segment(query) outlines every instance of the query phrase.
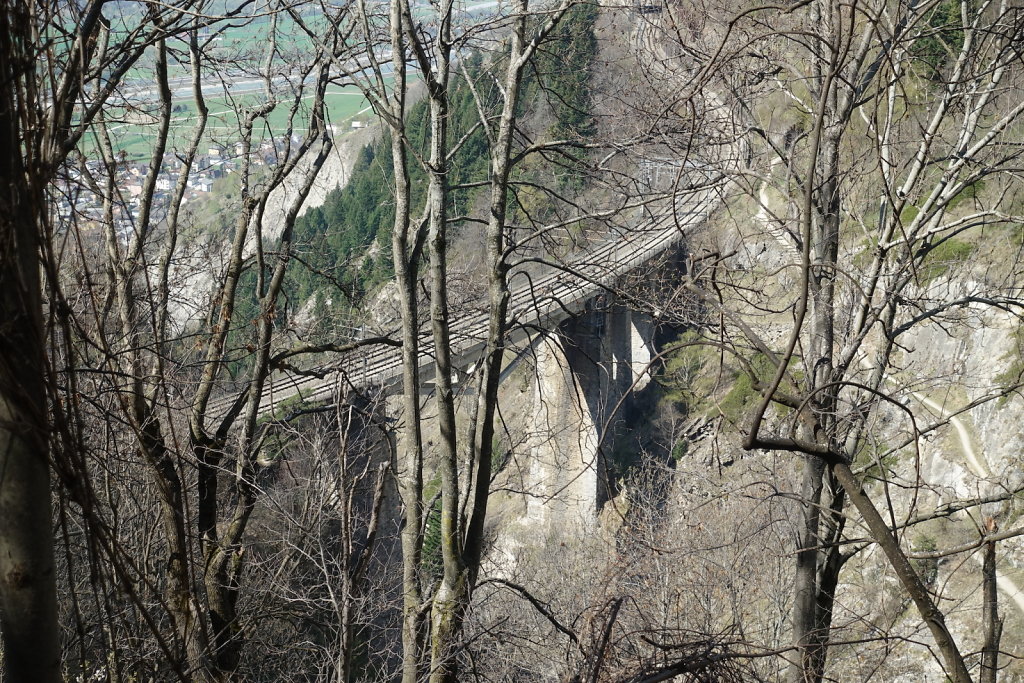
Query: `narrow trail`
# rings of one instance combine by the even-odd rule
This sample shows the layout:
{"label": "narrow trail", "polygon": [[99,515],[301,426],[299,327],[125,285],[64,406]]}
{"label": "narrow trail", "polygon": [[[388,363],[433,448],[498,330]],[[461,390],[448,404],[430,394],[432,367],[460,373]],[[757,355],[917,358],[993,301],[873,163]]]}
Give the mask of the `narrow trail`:
{"label": "narrow trail", "polygon": [[1024,592],[1016,585],[1014,581],[997,570],[997,585],[1015,604],[1020,611],[1024,614]]}
{"label": "narrow trail", "polygon": [[782,225],[771,213],[769,209],[770,196],[768,191],[770,187],[770,179],[773,175],[777,166],[782,163],[782,159],[774,155],[769,166],[768,177],[760,183],[757,194],[758,208],[754,218],[755,222],[777,242],[785,252],[795,248]]}
{"label": "narrow trail", "polygon": [[[967,429],[959,418],[951,415],[948,419],[958,436],[962,451],[966,458],[972,473],[981,478],[988,478],[990,474],[987,464],[983,462],[983,457],[979,457],[975,449]],[[940,419],[946,419],[947,415],[942,405],[931,399],[917,392],[911,392],[912,396],[920,403],[936,413]]]}
{"label": "narrow trail", "polygon": [[[960,447],[973,473],[980,478],[986,478],[990,476],[990,471],[982,456],[977,453],[967,428],[959,417],[950,415],[947,419],[956,432],[960,443]],[[1024,592],[1011,578],[996,569],[996,584],[1016,606],[1020,612],[1024,615]],[[917,392],[911,392],[913,397],[920,403],[936,413],[940,419],[947,418],[946,412],[941,405]],[[975,561],[981,562],[980,556],[974,554]]]}

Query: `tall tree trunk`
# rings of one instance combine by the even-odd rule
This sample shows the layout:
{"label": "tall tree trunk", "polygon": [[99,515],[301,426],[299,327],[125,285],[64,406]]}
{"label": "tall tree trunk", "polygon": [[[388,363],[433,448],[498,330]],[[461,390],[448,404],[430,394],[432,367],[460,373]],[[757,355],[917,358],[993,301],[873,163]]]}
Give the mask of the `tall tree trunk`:
{"label": "tall tree trunk", "polygon": [[[824,180],[816,192],[808,231],[811,259],[805,276],[809,283],[811,325],[807,365],[811,391],[832,384],[834,375],[835,285],[838,251],[839,221],[838,177],[839,127],[828,125],[824,129],[819,158],[812,159],[809,180],[815,177],[814,168]],[[811,683],[819,680],[823,672],[817,670],[816,662],[824,664],[822,649],[827,647],[827,630],[831,623],[824,623],[819,612],[819,562],[823,554],[820,530],[821,497],[825,464],[815,457],[805,459],[801,499],[801,525],[799,531],[794,585],[793,641],[798,656],[790,665],[788,677],[791,683]],[[817,392],[811,402],[818,434],[807,434],[809,439],[821,443],[832,439],[831,426],[836,402],[834,389]]]}
{"label": "tall tree trunk", "polygon": [[[396,448],[394,468],[403,508],[401,535],[402,561],[402,683],[418,682],[423,656],[424,625],[423,594],[420,576],[423,538],[423,449],[420,396],[419,351],[419,308],[416,290],[420,258],[416,231],[411,226],[411,198],[405,130],[407,83],[407,62],[403,59],[393,59],[393,89],[385,87],[382,70],[377,66],[380,106],[386,109],[385,118],[391,128],[391,150],[394,181],[395,214],[392,230],[392,258],[400,306],[402,348],[402,439]],[[406,0],[392,0],[390,4],[390,41],[393,55],[406,55],[408,47],[405,40],[405,25],[411,21]],[[365,19],[367,9],[361,3],[361,10]]]}
{"label": "tall tree trunk", "polygon": [[439,9],[439,31],[432,59],[417,38],[410,21],[406,26],[422,71],[426,75],[430,114],[430,151],[427,167],[429,182],[427,199],[429,262],[428,269],[431,327],[435,351],[435,396],[439,433],[438,471],[441,482],[441,508],[440,525],[443,574],[440,585],[432,601],[430,683],[454,683],[457,679],[457,660],[455,652],[465,608],[468,604],[470,589],[463,553],[463,532],[460,516],[459,450],[456,428],[449,320],[447,276],[448,173],[450,162],[448,154],[449,116],[449,80],[451,64],[453,5],[452,0],[444,0]]}
{"label": "tall tree trunk", "polygon": [[7,0],[0,21],[0,125],[0,361],[0,518],[4,521],[0,537],[0,627],[3,643],[5,680],[51,682],[61,681],[49,471],[46,375],[38,251],[45,227],[44,182],[40,167],[24,164],[22,152],[40,131],[25,130],[28,108],[34,106],[22,86],[35,77],[35,55],[33,51],[29,2]]}
{"label": "tall tree trunk", "polygon": [[[3,322],[0,333],[0,519],[4,520],[0,540],[0,628],[3,634],[5,678],[12,681],[60,681],[60,652],[58,642],[53,534],[50,521],[51,507],[40,292],[36,248],[35,212],[20,202],[28,196],[21,172],[11,173],[12,155],[0,153],[0,178],[8,179],[0,207],[0,318]],[[0,120],[0,126],[7,130],[6,121]],[[10,74],[2,65],[0,73]]]}
{"label": "tall tree trunk", "polygon": [[434,84],[431,96],[431,156],[429,164],[430,184],[428,198],[430,221],[429,247],[430,316],[435,349],[435,393],[440,435],[438,468],[441,480],[441,543],[443,570],[441,584],[434,598],[432,612],[431,683],[446,683],[457,680],[457,667],[453,651],[460,631],[463,611],[468,603],[469,589],[463,553],[462,527],[459,517],[460,488],[459,483],[458,442],[456,430],[447,291],[447,267],[446,263],[448,180],[447,140],[448,128],[447,56],[440,57],[439,72],[443,74],[442,79]]}
{"label": "tall tree trunk", "polygon": [[982,617],[984,633],[982,648],[980,683],[995,683],[997,679],[999,646],[1001,638],[1003,622],[998,613],[997,577],[996,572],[995,542],[987,542],[984,547],[983,568],[983,613]]}
{"label": "tall tree trunk", "polygon": [[960,651],[947,627],[942,613],[933,602],[929,591],[911,565],[896,538],[864,491],[859,481],[846,463],[838,462],[830,466],[837,480],[844,488],[850,500],[861,515],[872,539],[881,547],[902,585],[915,604],[922,619],[932,634],[945,666],[945,674],[956,683],[971,683],[971,679]]}
{"label": "tall tree trunk", "polygon": [[792,683],[803,683],[813,680],[811,663],[818,624],[817,618],[819,538],[820,507],[824,464],[819,458],[807,457],[804,461],[800,513],[794,576],[794,601],[792,619],[792,640],[797,652],[789,667],[788,680]]}

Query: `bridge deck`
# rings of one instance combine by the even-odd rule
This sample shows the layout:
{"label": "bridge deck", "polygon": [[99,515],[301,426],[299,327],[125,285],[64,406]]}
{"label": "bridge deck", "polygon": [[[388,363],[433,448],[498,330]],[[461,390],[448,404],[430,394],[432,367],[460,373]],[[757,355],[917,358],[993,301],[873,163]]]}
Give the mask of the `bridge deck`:
{"label": "bridge deck", "polygon": [[[717,196],[710,192],[686,209],[655,217],[615,239],[610,239],[578,255],[568,264],[533,278],[521,270],[511,275],[509,343],[521,342],[532,328],[551,329],[570,316],[580,312],[589,300],[613,287],[620,277],[675,246],[682,240],[685,230],[703,223],[717,203]],[[261,395],[258,416],[265,416],[285,404],[328,401],[346,386],[358,389],[378,387],[390,392],[400,385],[402,363],[400,350],[387,344],[357,350],[317,370],[318,377],[276,370]],[[472,368],[479,359],[485,346],[488,318],[485,310],[451,319],[450,327],[452,357],[458,359],[461,371]],[[430,381],[434,374],[434,341],[428,330],[419,336],[421,381]],[[210,415],[220,417],[227,413],[235,397],[226,397],[210,403]]]}

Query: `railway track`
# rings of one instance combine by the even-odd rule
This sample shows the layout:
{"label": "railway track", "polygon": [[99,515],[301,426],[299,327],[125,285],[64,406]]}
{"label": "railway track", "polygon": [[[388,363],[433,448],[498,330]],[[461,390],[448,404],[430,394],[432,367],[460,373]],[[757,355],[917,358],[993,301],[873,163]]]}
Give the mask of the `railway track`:
{"label": "railway track", "polygon": [[[668,208],[661,214],[644,221],[615,239],[609,239],[578,254],[563,266],[532,276],[525,271],[514,271],[510,277],[510,319],[508,343],[515,344],[526,339],[531,329],[552,329],[569,317],[582,311],[589,300],[612,289],[623,276],[678,245],[687,230],[704,222],[718,202],[718,195],[710,190],[681,211]],[[379,345],[354,351],[307,374],[275,370],[261,394],[258,416],[265,417],[286,406],[329,401],[345,388],[364,389],[374,387],[389,393],[400,389],[402,372],[401,350],[391,345]],[[453,318],[450,324],[452,356],[459,371],[471,374],[485,347],[488,322],[486,309]],[[419,335],[421,382],[428,383],[434,378],[434,339],[427,329]],[[209,414],[217,418],[224,417],[237,396],[226,396],[211,402]]]}

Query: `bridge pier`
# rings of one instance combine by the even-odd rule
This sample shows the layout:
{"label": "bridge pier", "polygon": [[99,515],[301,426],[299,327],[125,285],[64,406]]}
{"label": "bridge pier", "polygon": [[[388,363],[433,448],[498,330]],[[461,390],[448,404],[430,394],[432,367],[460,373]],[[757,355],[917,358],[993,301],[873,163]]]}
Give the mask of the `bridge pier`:
{"label": "bridge pier", "polygon": [[552,529],[585,532],[592,527],[599,511],[609,497],[608,457],[618,438],[630,430],[622,415],[630,394],[643,388],[650,381],[649,364],[652,357],[655,325],[650,316],[633,311],[609,297],[600,297],[581,315],[566,321],[534,344],[535,380],[533,390],[534,417],[528,427],[529,469],[523,481],[527,495],[527,521]]}

